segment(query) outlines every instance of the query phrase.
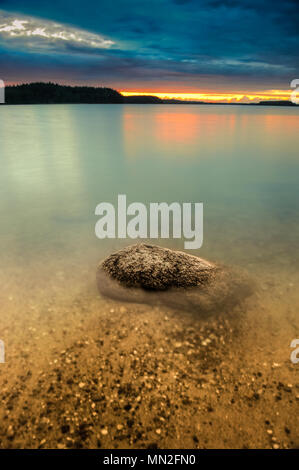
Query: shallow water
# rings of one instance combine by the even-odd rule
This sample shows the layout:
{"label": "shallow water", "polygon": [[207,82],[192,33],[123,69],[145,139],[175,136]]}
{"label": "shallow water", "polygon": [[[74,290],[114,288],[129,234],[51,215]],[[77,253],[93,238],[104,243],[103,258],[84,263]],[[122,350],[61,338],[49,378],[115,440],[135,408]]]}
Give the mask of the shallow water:
{"label": "shallow water", "polygon": [[[299,195],[297,186],[299,170],[298,145],[298,110],[290,108],[218,106],[62,105],[47,106],[3,106],[0,111],[1,172],[0,183],[1,250],[34,261],[34,257],[60,252],[61,256],[74,244],[81,251],[92,250],[96,254],[107,249],[110,241],[98,241],[94,235],[95,206],[104,200],[116,203],[117,194],[127,194],[128,202],[184,202],[204,202],[204,243],[200,253],[206,256],[245,265],[257,258],[265,258],[265,269],[269,257],[287,260],[293,265],[298,245]],[[169,242],[165,244],[183,248],[182,242]]]}
{"label": "shallow water", "polygon": [[[96,205],[102,201],[112,202],[117,208],[117,194],[127,194],[127,202],[204,202],[204,242],[201,249],[189,251],[212,260],[242,266],[256,273],[273,274],[274,269],[281,279],[280,269],[291,278],[299,268],[299,205],[298,176],[299,172],[298,133],[299,116],[296,109],[279,107],[151,105],[54,105],[50,106],[7,106],[0,109],[1,172],[0,177],[0,247],[3,258],[2,270],[24,265],[27,277],[51,263],[55,270],[55,258],[58,272],[77,263],[87,268],[112,250],[135,241],[129,240],[98,240],[93,230],[98,217],[94,215]],[[161,240],[162,245],[183,249],[183,240]]]}
{"label": "shallow water", "polygon": [[[44,105],[38,106],[7,106],[0,109],[1,172],[0,177],[0,248],[2,256],[2,274],[12,288],[21,289],[12,272],[17,267],[20,275],[35,282],[46,274],[54,284],[59,272],[69,269],[79,284],[86,285],[86,276],[79,271],[95,266],[97,261],[112,250],[135,241],[129,240],[98,240],[93,230],[98,217],[94,215],[96,204],[106,201],[117,205],[117,194],[127,194],[127,202],[204,202],[204,241],[201,249],[188,251],[215,261],[245,267],[255,276],[276,276],[276,282],[292,282],[299,270],[299,203],[298,180],[299,171],[298,138],[298,109],[280,107],[152,105]],[[159,241],[165,246],[183,249],[183,240],[172,239]],[[4,296],[10,297],[12,293],[4,291]],[[284,310],[283,302],[278,309]]]}
{"label": "shallow water", "polygon": [[[112,251],[135,241],[129,240],[100,240],[96,238],[94,229],[97,218],[94,213],[97,204],[104,201],[116,204],[117,194],[126,194],[129,202],[204,202],[204,240],[202,249],[188,252],[214,261],[245,268],[257,283],[259,291],[256,302],[247,312],[250,330],[246,347],[251,361],[251,352],[262,363],[270,353],[273,362],[285,361],[288,378],[299,371],[289,361],[290,341],[299,335],[298,307],[299,253],[298,131],[299,117],[297,109],[274,107],[169,105],[49,105],[45,106],[4,106],[0,108],[0,197],[1,309],[0,338],[5,341],[8,372],[15,374],[17,369],[42,367],[41,362],[52,358],[51,353],[66,342],[66,338],[79,337],[85,320],[97,318],[98,310],[107,308],[96,291],[95,276],[97,262]],[[183,240],[159,240],[165,246],[183,249]]]}

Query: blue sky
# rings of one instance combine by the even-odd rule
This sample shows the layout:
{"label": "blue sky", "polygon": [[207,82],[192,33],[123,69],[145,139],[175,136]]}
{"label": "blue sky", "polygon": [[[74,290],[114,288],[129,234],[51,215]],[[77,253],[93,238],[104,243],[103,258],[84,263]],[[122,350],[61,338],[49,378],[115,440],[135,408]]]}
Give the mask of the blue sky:
{"label": "blue sky", "polygon": [[124,90],[184,92],[208,91],[213,92],[250,92],[275,89],[287,91],[291,80],[299,75],[299,9],[296,0],[275,1],[241,0],[152,0],[68,1],[46,0],[40,1],[0,0],[0,78],[9,83],[36,81],[54,81],[64,83],[102,85]]}

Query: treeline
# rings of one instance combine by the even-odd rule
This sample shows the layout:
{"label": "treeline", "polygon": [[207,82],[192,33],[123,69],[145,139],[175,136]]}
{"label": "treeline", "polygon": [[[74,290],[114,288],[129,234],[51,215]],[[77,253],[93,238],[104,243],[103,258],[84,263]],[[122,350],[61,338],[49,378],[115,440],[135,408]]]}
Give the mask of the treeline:
{"label": "treeline", "polygon": [[296,106],[296,104],[290,101],[282,100],[278,100],[272,101],[268,100],[266,101],[261,101],[258,103],[259,105],[274,106]]}
{"label": "treeline", "polygon": [[134,96],[126,97],[114,89],[101,87],[74,86],[62,85],[51,83],[36,82],[38,83],[23,84],[5,87],[5,104],[44,104],[87,103],[91,104],[102,103],[119,103],[154,104],[160,104],[164,101],[154,96]]}
{"label": "treeline", "polygon": [[137,95],[133,95],[135,96],[130,96],[124,97],[124,102],[130,104],[163,104],[164,101],[158,97],[154,96],[146,95],[147,96]]}
{"label": "treeline", "polygon": [[118,92],[110,88],[101,88],[82,86],[68,86],[51,83],[32,83],[30,84],[26,84],[11,86],[7,86],[5,89],[5,102],[8,104],[48,104],[71,103],[124,103],[124,97]]}

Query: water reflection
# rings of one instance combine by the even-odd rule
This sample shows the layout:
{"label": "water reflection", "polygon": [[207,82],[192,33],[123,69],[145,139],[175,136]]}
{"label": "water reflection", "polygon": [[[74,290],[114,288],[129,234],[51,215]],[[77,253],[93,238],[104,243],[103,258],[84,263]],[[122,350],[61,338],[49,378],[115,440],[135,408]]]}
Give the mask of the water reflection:
{"label": "water reflection", "polygon": [[[229,236],[247,237],[248,227],[256,227],[267,239],[267,232],[280,229],[281,216],[289,225],[294,223],[299,206],[299,198],[296,187],[299,168],[297,138],[298,116],[297,110],[284,108],[267,108],[227,106],[147,105],[59,105],[55,106],[7,106],[0,109],[1,174],[0,183],[1,249],[25,253],[30,247],[31,253],[60,249],[61,253],[81,233],[81,242],[87,246],[98,246],[94,236],[95,208],[100,201],[116,202],[117,194],[127,194],[129,201],[141,201],[145,203],[157,201],[179,202],[198,201],[205,203],[205,235],[204,250],[213,242],[223,246],[220,233],[226,230]],[[286,244],[290,235],[285,228]],[[256,235],[251,236],[253,247]]]}

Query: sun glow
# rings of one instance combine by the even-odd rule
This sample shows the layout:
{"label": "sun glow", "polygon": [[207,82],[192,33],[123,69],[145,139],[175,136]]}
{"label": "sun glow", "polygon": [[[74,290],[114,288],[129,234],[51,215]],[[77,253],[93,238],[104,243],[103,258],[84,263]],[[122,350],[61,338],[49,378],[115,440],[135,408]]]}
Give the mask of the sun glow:
{"label": "sun glow", "polygon": [[125,96],[146,96],[148,95],[155,96],[162,99],[176,99],[188,102],[189,101],[225,102],[251,102],[267,100],[290,100],[291,91],[281,90],[269,90],[267,91],[258,92],[250,93],[252,92],[240,93],[218,93],[214,92],[196,93],[174,93],[160,92],[120,91]]}

